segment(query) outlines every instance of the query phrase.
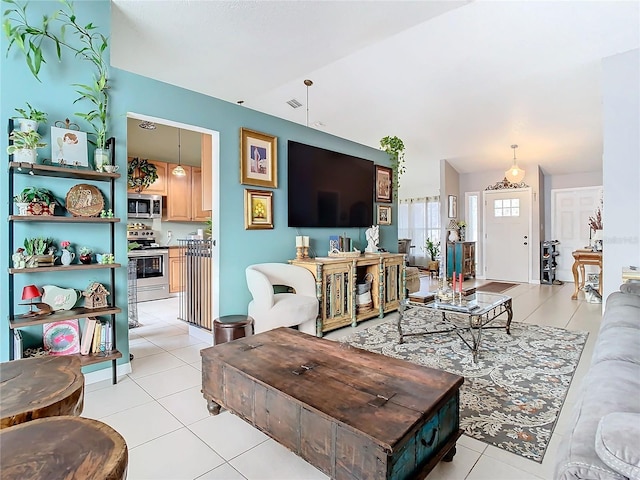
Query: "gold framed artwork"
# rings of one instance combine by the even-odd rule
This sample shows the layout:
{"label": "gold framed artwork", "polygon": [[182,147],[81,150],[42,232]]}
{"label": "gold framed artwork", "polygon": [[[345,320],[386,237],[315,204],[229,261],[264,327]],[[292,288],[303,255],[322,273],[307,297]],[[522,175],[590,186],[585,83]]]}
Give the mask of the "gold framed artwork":
{"label": "gold framed artwork", "polygon": [[240,183],[244,184],[270,188],[277,188],[277,137],[243,128],[240,128]]}
{"label": "gold framed artwork", "polygon": [[385,205],[377,205],[377,224],[382,225],[392,225],[392,210],[391,206]]}
{"label": "gold framed artwork", "polygon": [[381,202],[392,203],[392,174],[393,170],[391,168],[378,165],[376,165],[376,174],[375,179],[376,183],[375,188],[377,202]]}
{"label": "gold framed artwork", "polygon": [[245,201],[244,205],[245,213],[245,230],[260,229],[274,229],[273,218],[273,211],[272,198],[273,192],[260,190],[245,189]]}

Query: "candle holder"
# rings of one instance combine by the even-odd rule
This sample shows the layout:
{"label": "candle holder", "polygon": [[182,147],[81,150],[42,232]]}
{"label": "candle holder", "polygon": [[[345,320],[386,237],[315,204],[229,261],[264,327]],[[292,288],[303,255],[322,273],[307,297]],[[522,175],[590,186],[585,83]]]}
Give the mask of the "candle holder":
{"label": "candle holder", "polygon": [[309,253],[309,248],[308,246],[304,246],[303,249],[303,258],[309,258],[308,251]]}
{"label": "candle holder", "polygon": [[303,255],[303,247],[301,246],[297,246],[296,249],[296,259],[299,259],[297,260],[304,258]]}

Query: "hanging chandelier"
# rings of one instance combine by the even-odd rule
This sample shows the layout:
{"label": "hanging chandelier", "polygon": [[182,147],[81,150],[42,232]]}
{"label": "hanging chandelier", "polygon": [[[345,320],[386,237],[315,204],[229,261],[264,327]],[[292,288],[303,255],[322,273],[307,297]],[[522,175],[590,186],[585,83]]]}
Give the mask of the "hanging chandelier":
{"label": "hanging chandelier", "polygon": [[519,168],[516,162],[516,154],[515,150],[519,146],[515,144],[510,146],[513,150],[513,165],[509,169],[505,171],[505,178],[512,183],[516,184],[521,182],[525,176],[525,172],[523,169]]}
{"label": "hanging chandelier", "polygon": [[181,165],[181,141],[180,143],[181,137],[181,131],[182,130],[178,129],[178,165],[172,170],[172,174],[176,176],[184,176],[186,175],[186,171],[184,169]]}

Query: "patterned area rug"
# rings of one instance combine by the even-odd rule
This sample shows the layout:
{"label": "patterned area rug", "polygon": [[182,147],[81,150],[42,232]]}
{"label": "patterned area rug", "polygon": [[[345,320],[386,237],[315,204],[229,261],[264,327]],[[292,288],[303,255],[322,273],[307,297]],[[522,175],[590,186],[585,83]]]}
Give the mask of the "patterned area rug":
{"label": "patterned area rug", "polygon": [[[483,329],[481,346],[477,364],[473,364],[471,351],[454,332],[406,337],[403,345],[398,344],[398,333],[395,319],[339,340],[354,346],[429,367],[464,376],[465,380],[461,390],[461,427],[467,435],[537,462],[542,461],[588,335],[588,332],[574,332],[559,328],[533,325],[515,322],[511,323],[511,335],[507,335],[504,329]],[[423,309],[413,309],[404,313],[403,329],[406,333],[444,328],[439,316]],[[495,325],[504,324],[499,318]]]}

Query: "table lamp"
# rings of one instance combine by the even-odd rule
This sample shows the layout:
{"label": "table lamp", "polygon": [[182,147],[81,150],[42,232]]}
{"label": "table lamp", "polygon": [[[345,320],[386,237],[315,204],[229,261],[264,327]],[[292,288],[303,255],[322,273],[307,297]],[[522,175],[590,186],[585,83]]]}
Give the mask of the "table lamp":
{"label": "table lamp", "polygon": [[22,300],[29,300],[30,309],[29,312],[25,313],[24,316],[34,316],[38,314],[36,311],[33,311],[33,299],[36,298],[41,297],[41,294],[37,286],[33,285],[28,285],[23,288],[22,296]]}
{"label": "table lamp", "polygon": [[460,239],[458,233],[459,227],[455,219],[451,219],[446,229],[450,231],[449,237],[448,238],[451,243],[456,242]]}

